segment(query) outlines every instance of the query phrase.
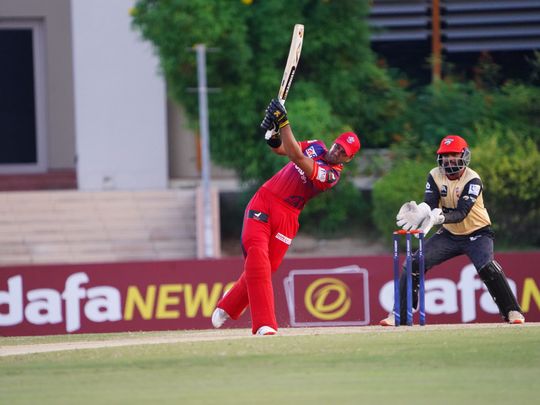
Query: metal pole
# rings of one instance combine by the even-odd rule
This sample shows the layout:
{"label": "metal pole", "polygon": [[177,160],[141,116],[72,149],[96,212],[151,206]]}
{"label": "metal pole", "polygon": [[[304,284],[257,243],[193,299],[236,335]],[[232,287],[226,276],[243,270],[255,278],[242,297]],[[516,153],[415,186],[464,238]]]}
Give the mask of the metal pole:
{"label": "metal pole", "polygon": [[206,69],[206,46],[198,43],[195,47],[197,59],[198,92],[199,106],[199,120],[201,141],[202,177],[204,224],[203,230],[204,234],[204,257],[214,257],[213,224],[212,206],[210,188],[210,160],[209,137],[208,112]]}
{"label": "metal pole", "polygon": [[442,61],[441,50],[441,34],[440,11],[440,4],[439,0],[432,0],[432,82],[438,82],[441,78],[441,65]]}

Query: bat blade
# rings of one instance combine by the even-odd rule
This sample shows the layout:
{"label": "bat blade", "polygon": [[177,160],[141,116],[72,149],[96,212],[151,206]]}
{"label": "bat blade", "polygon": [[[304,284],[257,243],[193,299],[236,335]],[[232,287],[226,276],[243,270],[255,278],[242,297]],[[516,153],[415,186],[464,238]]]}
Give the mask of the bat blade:
{"label": "bat blade", "polygon": [[[304,38],[304,25],[300,24],[295,24],[293,32],[288,56],[278,93],[278,98],[282,104],[284,104],[289,92],[292,81],[296,72],[300,57]],[[268,130],[265,135],[265,139],[269,139],[273,134],[273,130]]]}
{"label": "bat blade", "polygon": [[286,99],[299,62],[303,43],[304,33],[304,26],[301,24],[296,24],[294,27],[291,43],[287,60],[278,94],[280,101],[284,101]]}

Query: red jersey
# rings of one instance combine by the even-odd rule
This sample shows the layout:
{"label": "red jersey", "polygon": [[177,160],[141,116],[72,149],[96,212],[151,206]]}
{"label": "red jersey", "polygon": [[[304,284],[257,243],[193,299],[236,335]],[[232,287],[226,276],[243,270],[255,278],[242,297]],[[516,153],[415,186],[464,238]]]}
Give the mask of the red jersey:
{"label": "red jersey", "polygon": [[335,185],[339,180],[343,164],[332,165],[326,162],[324,158],[328,150],[322,141],[313,140],[299,142],[300,147],[305,155],[314,161],[314,166],[313,175],[309,179],[305,174],[295,163],[291,162],[288,163],[262,186],[294,208],[301,210],[309,200],[320,193],[329,189]]}

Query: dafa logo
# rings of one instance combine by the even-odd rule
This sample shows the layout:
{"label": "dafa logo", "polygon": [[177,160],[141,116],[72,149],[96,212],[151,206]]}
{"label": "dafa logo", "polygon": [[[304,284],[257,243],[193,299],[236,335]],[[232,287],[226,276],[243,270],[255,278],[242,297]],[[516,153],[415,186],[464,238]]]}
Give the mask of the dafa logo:
{"label": "dafa logo", "polygon": [[292,270],[284,280],[284,286],[290,318],[291,326],[326,326],[365,325],[369,324],[369,295],[367,271],[356,266],[356,265],[331,269],[303,270]]}
{"label": "dafa logo", "polygon": [[86,325],[107,322],[133,321],[135,319],[146,321],[189,319],[200,318],[209,318],[217,302],[224,292],[231,288],[233,283],[224,284],[219,282],[209,283],[158,284],[117,286],[107,285],[93,285],[88,274],[83,272],[67,275],[62,291],[54,288],[43,288],[29,289],[24,284],[22,275],[16,275],[7,279],[7,290],[3,290],[0,283],[0,327],[15,327],[25,322],[32,325],[45,325],[64,324],[67,333],[79,331]]}
{"label": "dafa logo", "polygon": [[326,321],[332,321],[343,317],[350,310],[351,306],[350,288],[342,281],[336,278],[331,278],[327,277],[313,281],[306,289],[304,297],[304,303],[308,312],[318,319]]}

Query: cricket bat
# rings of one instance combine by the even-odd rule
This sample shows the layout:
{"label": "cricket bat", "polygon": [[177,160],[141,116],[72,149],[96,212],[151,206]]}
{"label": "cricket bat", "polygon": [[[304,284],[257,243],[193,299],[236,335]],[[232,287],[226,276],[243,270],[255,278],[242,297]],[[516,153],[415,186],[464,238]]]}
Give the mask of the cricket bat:
{"label": "cricket bat", "polygon": [[[288,56],[278,93],[278,98],[283,105],[284,105],[286,99],[299,62],[304,36],[304,25],[300,24],[295,24],[293,32]],[[265,133],[265,139],[269,140],[274,131],[270,130]]]}

